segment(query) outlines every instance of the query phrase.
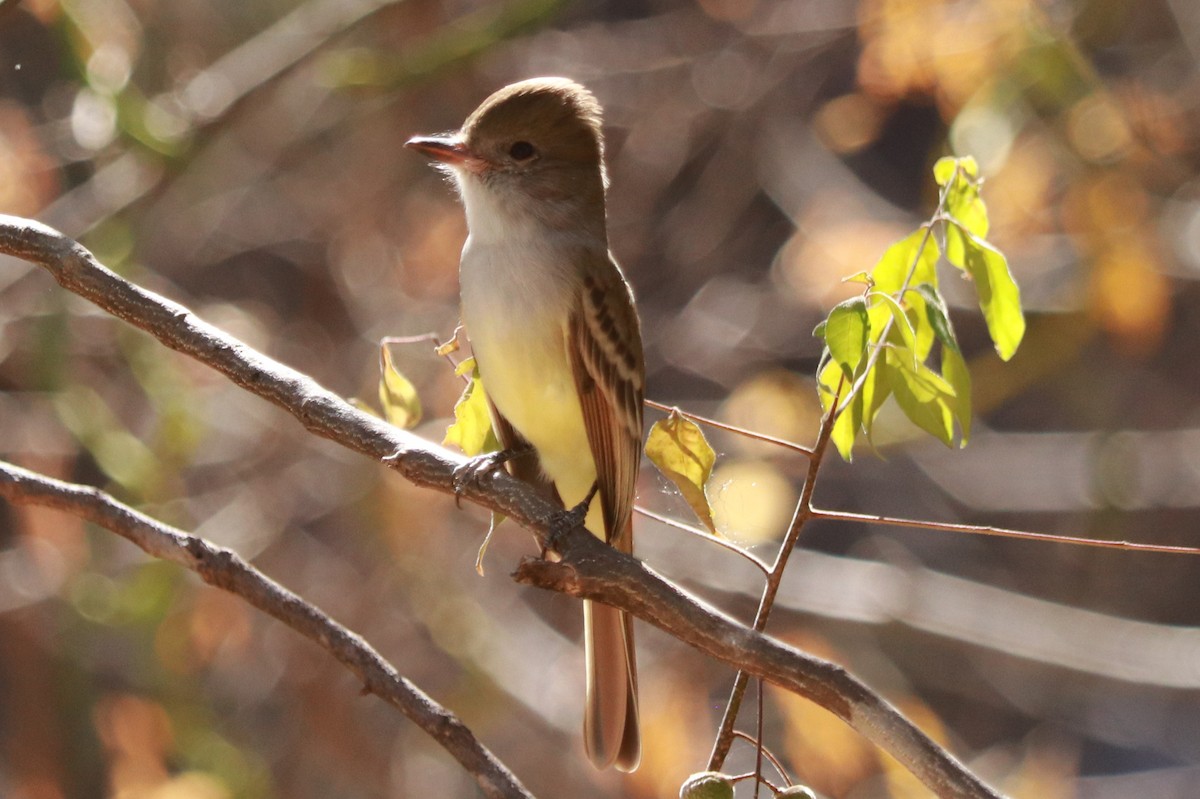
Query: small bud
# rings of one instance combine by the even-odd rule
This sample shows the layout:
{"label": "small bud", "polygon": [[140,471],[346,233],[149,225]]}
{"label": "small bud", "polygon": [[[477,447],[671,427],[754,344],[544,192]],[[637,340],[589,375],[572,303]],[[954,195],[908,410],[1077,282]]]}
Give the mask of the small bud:
{"label": "small bud", "polygon": [[726,775],[716,772],[700,772],[691,775],[681,786],[679,795],[680,799],[733,799],[734,793],[732,781]]}
{"label": "small bud", "polygon": [[817,799],[816,795],[809,787],[802,785],[793,785],[775,795],[776,799],[783,799],[787,798],[796,799]]}

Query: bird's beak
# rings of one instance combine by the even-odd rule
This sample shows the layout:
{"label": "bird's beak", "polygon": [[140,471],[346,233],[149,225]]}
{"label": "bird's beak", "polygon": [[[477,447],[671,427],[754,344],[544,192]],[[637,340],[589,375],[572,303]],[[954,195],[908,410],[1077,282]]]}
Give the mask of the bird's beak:
{"label": "bird's beak", "polygon": [[417,151],[431,158],[451,166],[469,166],[478,160],[457,136],[417,136],[409,139],[404,146]]}

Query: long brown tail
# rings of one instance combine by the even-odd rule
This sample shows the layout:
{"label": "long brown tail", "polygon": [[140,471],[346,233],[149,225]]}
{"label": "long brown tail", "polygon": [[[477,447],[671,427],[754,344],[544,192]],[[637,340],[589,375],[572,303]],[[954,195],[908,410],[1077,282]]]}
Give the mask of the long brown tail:
{"label": "long brown tail", "polygon": [[584,725],[585,743],[588,755],[594,766],[601,769],[613,766],[622,771],[630,772],[636,769],[640,761],[641,749],[637,701],[637,682],[632,620],[626,613],[602,604],[585,601],[585,648],[587,664],[587,692]]}

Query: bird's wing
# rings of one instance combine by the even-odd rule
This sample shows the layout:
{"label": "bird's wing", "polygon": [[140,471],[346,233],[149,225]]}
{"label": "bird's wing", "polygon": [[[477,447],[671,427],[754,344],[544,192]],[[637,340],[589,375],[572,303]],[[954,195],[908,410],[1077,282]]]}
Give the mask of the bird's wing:
{"label": "bird's wing", "polygon": [[644,360],[639,323],[630,288],[609,255],[601,268],[584,269],[584,280],[569,323],[567,344],[591,450],[595,463],[608,543],[626,552],[632,551],[632,517],[636,479],[640,461],[643,428]]}

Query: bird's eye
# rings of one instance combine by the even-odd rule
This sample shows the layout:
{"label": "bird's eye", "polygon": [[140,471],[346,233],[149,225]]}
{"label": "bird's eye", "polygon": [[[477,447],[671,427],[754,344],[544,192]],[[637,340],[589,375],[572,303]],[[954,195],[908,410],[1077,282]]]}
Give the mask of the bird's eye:
{"label": "bird's eye", "polygon": [[508,153],[514,160],[521,161],[529,160],[537,154],[536,148],[528,141],[521,140],[514,143],[510,146]]}

